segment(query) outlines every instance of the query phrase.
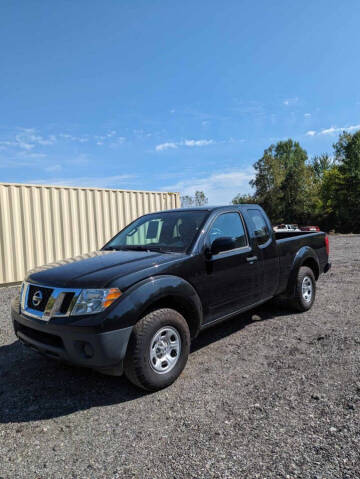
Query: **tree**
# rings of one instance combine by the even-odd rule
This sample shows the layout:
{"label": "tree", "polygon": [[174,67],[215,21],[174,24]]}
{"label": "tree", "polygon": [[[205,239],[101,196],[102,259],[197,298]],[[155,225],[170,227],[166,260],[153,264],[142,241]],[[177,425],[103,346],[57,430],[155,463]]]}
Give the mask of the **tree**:
{"label": "tree", "polygon": [[315,156],[312,160],[311,166],[312,166],[314,172],[314,176],[316,181],[321,182],[325,173],[331,169],[334,164],[334,160],[327,154],[325,153],[319,156]]}
{"label": "tree", "polygon": [[335,158],[336,162],[341,163],[346,157],[346,150],[348,145],[351,141],[353,135],[345,131],[343,131],[343,133],[339,135],[339,139],[338,140],[333,146],[335,154]]}
{"label": "tree", "polygon": [[187,195],[181,197],[181,203],[182,207],[186,208],[187,207],[198,206],[202,206],[207,204],[208,203],[208,199],[203,191],[196,191],[194,195],[195,196],[191,196]]}
{"label": "tree", "polygon": [[312,182],[312,171],[307,165],[307,154],[305,150],[301,148],[299,143],[290,139],[286,141],[281,141],[265,150],[263,155],[254,165],[256,173],[255,179],[249,183],[255,188],[255,196],[257,200],[265,209],[274,223],[281,223],[285,222],[290,223],[301,223],[305,222],[311,210],[311,198],[307,195],[309,187]]}
{"label": "tree", "polygon": [[244,195],[239,194],[233,198],[232,203],[233,204],[253,204],[257,203],[257,201],[256,197],[252,195],[248,195],[244,194]]}
{"label": "tree", "polygon": [[337,165],[333,164],[331,168],[325,171],[322,177],[319,190],[319,196],[321,205],[319,209],[321,215],[319,223],[326,229],[343,229],[342,219],[339,215],[339,192],[343,183],[343,178]]}
{"label": "tree", "polygon": [[207,204],[208,203],[208,199],[203,191],[196,191],[195,194],[194,198],[195,206],[202,206]]}
{"label": "tree", "polygon": [[353,134],[344,132],[339,136],[339,140],[333,145],[335,152],[335,156],[338,166],[338,180],[336,186],[336,209],[337,221],[342,224],[342,229],[346,232],[360,232],[360,131],[357,132]]}
{"label": "tree", "polygon": [[181,196],[181,206],[184,208],[190,207],[194,205],[194,199],[193,197],[188,195],[183,195],[185,196]]}
{"label": "tree", "polygon": [[233,200],[234,204],[257,202],[266,210],[273,223],[287,223],[318,224],[325,229],[334,229],[344,232],[360,232],[360,131],[353,134],[344,131],[333,146],[334,150],[334,158],[325,153],[315,157],[309,163],[306,151],[302,149],[299,143],[292,140],[281,141],[265,150],[262,157],[254,164],[256,174],[254,179],[249,184],[255,188],[255,195],[237,195]]}
{"label": "tree", "polygon": [[335,164],[333,159],[326,153],[318,156],[315,156],[307,166],[308,172],[307,181],[308,179],[307,190],[307,204],[309,208],[304,212],[308,222],[318,224],[327,224],[324,202],[322,199],[322,185],[327,172],[329,172]]}

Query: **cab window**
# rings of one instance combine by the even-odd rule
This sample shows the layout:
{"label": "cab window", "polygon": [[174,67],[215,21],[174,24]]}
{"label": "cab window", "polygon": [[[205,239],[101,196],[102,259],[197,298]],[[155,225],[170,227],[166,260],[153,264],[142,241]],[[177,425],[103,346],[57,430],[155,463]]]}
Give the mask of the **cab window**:
{"label": "cab window", "polygon": [[213,223],[209,232],[209,240],[210,246],[215,239],[222,237],[231,237],[235,242],[235,248],[240,248],[248,245],[247,239],[242,220],[237,212],[228,212],[230,213],[225,213],[218,216]]}

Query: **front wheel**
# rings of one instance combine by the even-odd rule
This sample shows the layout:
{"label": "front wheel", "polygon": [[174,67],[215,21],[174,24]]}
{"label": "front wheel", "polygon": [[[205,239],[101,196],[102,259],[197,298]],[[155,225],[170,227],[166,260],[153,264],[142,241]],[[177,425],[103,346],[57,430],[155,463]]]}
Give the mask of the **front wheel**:
{"label": "front wheel", "polygon": [[135,325],[130,340],[125,360],[125,373],[128,379],[135,385],[147,390],[158,390],[166,387],[176,380],[186,365],[190,347],[190,332],[186,321],[181,314],[174,310],[167,308],[163,308],[153,311],[145,316]]}
{"label": "front wheel", "polygon": [[291,301],[292,304],[295,309],[302,312],[307,311],[311,308],[314,302],[316,293],[316,282],[314,274],[312,270],[308,267],[304,266],[300,268],[296,279],[295,292],[294,296]]}

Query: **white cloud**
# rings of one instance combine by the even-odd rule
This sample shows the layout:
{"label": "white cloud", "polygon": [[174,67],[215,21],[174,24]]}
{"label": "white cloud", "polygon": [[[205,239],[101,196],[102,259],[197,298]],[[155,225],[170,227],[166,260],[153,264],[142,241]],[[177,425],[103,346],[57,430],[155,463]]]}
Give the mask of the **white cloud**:
{"label": "white cloud", "polygon": [[335,131],[340,131],[340,130],[334,127],[329,127],[331,128],[321,130],[318,134],[323,135],[331,134],[337,132]]}
{"label": "white cloud", "polygon": [[224,173],[216,172],[206,177],[194,178],[187,180],[180,181],[172,185],[166,187],[164,190],[169,191],[179,191],[183,195],[194,195],[196,190],[204,191],[209,200],[209,204],[229,204],[234,197],[239,193],[244,194],[250,193],[251,189],[248,182],[254,177],[254,172],[252,168],[248,168],[243,170],[232,170]]}
{"label": "white cloud", "polygon": [[333,126],[329,128],[318,130],[320,131],[311,130],[306,133],[306,135],[310,136],[321,135],[330,135],[340,133],[344,131],[351,132],[355,131],[360,130],[360,124],[356,124],[358,125],[353,125],[346,127],[335,127]]}
{"label": "white cloud", "polygon": [[28,183],[37,184],[43,184],[65,186],[83,187],[114,188],[119,188],[120,185],[125,186],[128,182],[129,179],[133,179],[135,177],[132,175],[125,175],[119,175],[100,177],[84,177],[64,178],[60,178],[56,177],[54,178],[38,179],[27,181]]}
{"label": "white cloud", "polygon": [[19,149],[20,151],[27,152],[35,150],[38,147],[45,147],[53,145],[61,141],[68,143],[72,142],[82,144],[94,141],[96,145],[101,145],[106,144],[112,147],[116,147],[125,142],[125,137],[117,136],[116,130],[110,130],[102,135],[91,135],[85,134],[76,136],[70,133],[63,133],[63,132],[47,135],[42,135],[34,128],[17,128],[9,138],[4,138],[0,140],[0,149],[3,150]]}
{"label": "white cloud", "polygon": [[20,158],[33,159],[37,159],[46,158],[48,155],[44,153],[33,152],[29,151],[20,151],[14,156]]}
{"label": "white cloud", "polygon": [[156,151],[163,151],[169,149],[175,149],[177,148],[177,144],[173,142],[167,142],[160,144],[155,147]]}
{"label": "white cloud", "polygon": [[19,134],[15,136],[16,140],[16,146],[20,147],[21,149],[30,150],[35,147],[35,144],[30,142],[30,140],[29,136],[23,134]]}
{"label": "white cloud", "polygon": [[222,142],[223,143],[227,143],[231,144],[238,143],[243,143],[247,140],[243,139],[239,138],[241,139],[239,139],[231,137],[229,139]]}
{"label": "white cloud", "polygon": [[17,142],[13,141],[3,140],[0,141],[0,147],[1,145],[2,149],[5,149],[10,146],[17,146]]}
{"label": "white cloud", "polygon": [[206,146],[214,143],[214,141],[212,140],[184,140],[184,142],[182,144],[189,147],[197,147]]}
{"label": "white cloud", "polygon": [[312,114],[311,116],[311,113],[305,113],[304,116],[304,118],[311,118]]}
{"label": "white cloud", "polygon": [[64,133],[66,134],[61,133],[60,135],[59,133],[59,137],[61,137],[67,140],[75,142],[84,143],[89,141],[89,138],[85,136],[76,136],[69,134]]}
{"label": "white cloud", "polygon": [[31,128],[32,129],[24,129],[19,133],[15,135],[15,146],[17,146],[28,151],[39,145],[44,146],[53,145],[56,141],[55,135],[49,135],[48,137],[44,137],[40,135],[36,134],[36,130]]}
{"label": "white cloud", "polygon": [[211,139],[204,139],[198,140],[190,139],[186,139],[178,142],[168,142],[161,144],[157,145],[155,148],[156,151],[163,151],[169,149],[175,149],[182,146],[191,147],[200,147],[210,145],[215,143],[215,141]]}
{"label": "white cloud", "polygon": [[110,143],[110,148],[116,148],[121,145],[126,141],[126,138],[124,137],[120,136],[116,138]]}
{"label": "white cloud", "polygon": [[[96,142],[96,145],[101,146],[105,144],[109,145],[111,148],[115,148],[122,144],[126,141],[126,137],[120,136],[116,137],[116,130],[112,130],[110,131],[104,135],[95,135],[94,138]],[[110,141],[110,143],[107,142]]]}
{"label": "white cloud", "polygon": [[285,106],[289,106],[293,105],[297,103],[299,99],[298,97],[292,97],[294,98],[289,98],[284,100],[283,103]]}
{"label": "white cloud", "polygon": [[51,145],[55,143],[56,142],[56,138],[55,135],[49,135],[49,137],[47,138],[43,138],[40,136],[35,137],[39,144],[42,145]]}

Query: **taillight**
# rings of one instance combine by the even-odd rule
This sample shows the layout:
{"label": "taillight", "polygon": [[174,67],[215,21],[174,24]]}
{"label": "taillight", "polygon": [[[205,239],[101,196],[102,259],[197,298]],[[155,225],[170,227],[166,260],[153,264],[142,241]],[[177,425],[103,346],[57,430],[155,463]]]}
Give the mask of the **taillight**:
{"label": "taillight", "polygon": [[326,252],[329,257],[329,250],[330,252],[329,244],[329,240],[328,236],[325,236],[325,240]]}

